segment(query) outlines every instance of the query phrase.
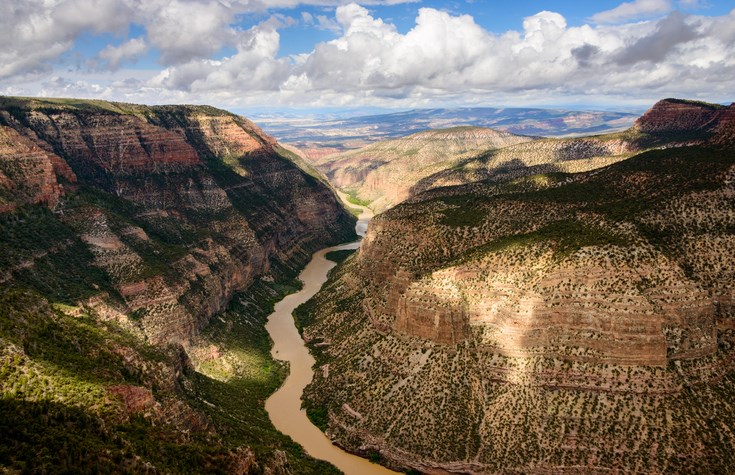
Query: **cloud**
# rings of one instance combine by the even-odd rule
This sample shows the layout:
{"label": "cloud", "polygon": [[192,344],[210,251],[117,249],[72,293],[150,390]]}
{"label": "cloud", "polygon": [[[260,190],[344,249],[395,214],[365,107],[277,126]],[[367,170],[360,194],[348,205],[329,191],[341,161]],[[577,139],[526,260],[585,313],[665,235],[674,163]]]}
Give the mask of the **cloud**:
{"label": "cloud", "polygon": [[685,9],[692,10],[706,8],[709,6],[707,0],[679,0],[678,2],[681,7]]}
{"label": "cloud", "polygon": [[222,3],[216,2],[186,2],[182,0],[174,0],[161,5],[156,5],[157,2],[145,2],[147,13],[150,19],[147,23],[147,35],[150,43],[161,51],[161,62],[165,64],[181,64],[195,58],[207,57],[215,53],[224,45],[233,41],[235,33],[229,26],[234,17],[234,12]]}
{"label": "cloud", "polygon": [[19,75],[30,76],[51,72],[50,63],[71,48],[76,37],[86,30],[98,32],[119,32],[127,28],[131,17],[131,11],[127,6],[113,0],[71,0],[63,1],[28,0],[20,2],[0,2],[0,30],[4,32],[2,45],[0,49],[0,79]]}
{"label": "cloud", "polygon": [[100,62],[104,68],[114,71],[118,69],[123,62],[135,59],[144,54],[148,49],[144,38],[135,38],[116,46],[108,45],[98,54],[95,63]]}
{"label": "cloud", "polygon": [[[0,2],[0,29],[3,33],[3,42],[0,48],[0,79],[22,75],[30,77],[51,72],[51,63],[72,49],[75,40],[85,31],[125,35],[131,24],[141,25],[145,29],[148,45],[160,50],[160,60],[164,65],[183,64],[195,59],[207,58],[221,49],[238,42],[238,32],[232,25],[238,15],[256,12],[264,12],[272,8],[289,8],[305,5],[332,7],[348,4],[349,0],[102,0],[9,0]],[[418,0],[365,0],[364,5],[378,5],[408,3]],[[332,28],[325,16],[319,23],[323,28]]]}
{"label": "cloud", "polygon": [[592,16],[591,20],[595,23],[601,24],[616,23],[650,17],[668,13],[672,8],[671,0],[633,0],[635,1],[623,3],[613,9],[600,12]]}
{"label": "cloud", "polygon": [[237,52],[231,56],[218,61],[208,60],[193,60],[179,66],[166,68],[150,82],[152,86],[168,89],[190,91],[190,92],[245,91],[252,93],[278,90],[280,84],[288,78],[289,62],[285,59],[276,59],[279,46],[279,35],[271,21],[267,21],[252,28],[241,35],[237,47]]}
{"label": "cloud", "polygon": [[[63,50],[83,23],[73,24],[65,34],[50,27],[60,20],[16,7],[40,26],[23,56],[0,49],[0,55],[10,54],[8,62],[0,61],[0,74],[7,73],[2,90],[50,94],[80,93],[86,87],[91,96],[138,102],[207,102],[233,108],[251,104],[315,106],[377,106],[410,107],[438,104],[541,103],[595,100],[649,102],[667,95],[729,101],[735,86],[735,10],[721,17],[685,15],[675,11],[657,20],[570,26],[561,14],[545,10],[524,19],[521,30],[495,34],[484,29],[469,15],[457,15],[431,8],[419,8],[413,27],[407,33],[363,6],[352,3],[317,1],[311,3],[339,4],[331,16],[297,12],[298,21],[313,25],[329,25],[337,38],[316,44],[311,52],[291,57],[280,56],[280,30],[296,21],[292,16],[273,15],[246,31],[233,24],[235,10],[265,8],[264,2],[233,0],[218,2],[195,26],[179,16],[184,0],[151,0],[139,3],[131,3],[116,13],[146,26],[147,37],[103,49],[96,59],[109,76],[49,71],[47,62],[57,54],[39,47],[49,41]],[[159,48],[167,65],[160,70],[141,75],[130,69],[129,59],[144,53],[147,49]],[[97,19],[108,28],[123,28],[110,5]],[[185,5],[196,15],[205,0],[191,0]],[[280,5],[297,3],[293,0],[276,0]],[[48,76],[57,76],[65,81],[49,81]],[[231,53],[221,58],[223,45]],[[12,48],[25,48],[20,40]]]}
{"label": "cloud", "polygon": [[674,11],[659,23],[655,32],[636,41],[616,55],[615,61],[622,66],[631,65],[643,61],[648,61],[656,63],[663,61],[670,52],[674,50],[677,45],[689,42],[699,36],[694,25],[687,25],[685,16],[679,12]]}
{"label": "cloud", "polygon": [[582,45],[571,49],[571,54],[577,61],[581,66],[585,67],[590,64],[590,59],[600,51],[599,47],[586,43]]}

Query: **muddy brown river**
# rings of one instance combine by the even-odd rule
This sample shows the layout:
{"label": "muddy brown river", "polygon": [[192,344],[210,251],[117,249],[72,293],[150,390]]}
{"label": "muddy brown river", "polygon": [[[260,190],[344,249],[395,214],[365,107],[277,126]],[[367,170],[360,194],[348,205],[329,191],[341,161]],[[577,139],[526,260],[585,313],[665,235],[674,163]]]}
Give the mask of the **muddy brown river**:
{"label": "muddy brown river", "polygon": [[[305,451],[312,457],[330,462],[348,475],[396,474],[397,473],[347,452],[334,445],[308,418],[305,411],[301,409],[301,398],[305,387],[312,381],[314,360],[296,328],[292,316],[294,309],[314,296],[326,281],[328,272],[337,264],[326,259],[325,254],[334,250],[356,249],[361,245],[358,241],[328,248],[315,253],[309,263],[300,274],[299,279],[305,284],[301,290],[285,297],[275,305],[274,312],[269,316],[266,327],[274,343],[272,354],[275,359],[289,362],[290,372],[284,383],[266,402],[266,409],[275,427],[304,447]],[[355,230],[360,236],[364,236],[372,213],[368,208],[359,207],[363,209]]]}

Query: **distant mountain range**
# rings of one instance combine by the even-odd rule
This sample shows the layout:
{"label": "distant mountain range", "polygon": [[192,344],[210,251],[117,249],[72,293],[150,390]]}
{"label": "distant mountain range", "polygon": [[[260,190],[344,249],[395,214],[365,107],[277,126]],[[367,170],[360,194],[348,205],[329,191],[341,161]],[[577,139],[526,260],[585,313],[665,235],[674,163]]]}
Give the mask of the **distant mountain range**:
{"label": "distant mountain range", "polygon": [[631,126],[638,116],[631,113],[600,111],[578,111],[558,109],[523,108],[457,108],[419,109],[394,113],[325,120],[321,119],[257,117],[253,119],[281,142],[297,146],[309,156],[325,154],[323,149],[334,149],[333,152],[362,147],[379,140],[401,137],[425,130],[462,126],[488,127],[516,134],[543,136],[568,136],[598,134],[624,130]]}

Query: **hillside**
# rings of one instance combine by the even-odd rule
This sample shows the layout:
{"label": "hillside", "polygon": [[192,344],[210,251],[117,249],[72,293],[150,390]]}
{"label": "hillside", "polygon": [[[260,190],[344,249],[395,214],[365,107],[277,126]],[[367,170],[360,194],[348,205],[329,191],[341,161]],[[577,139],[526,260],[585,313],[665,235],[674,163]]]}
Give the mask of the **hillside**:
{"label": "hillside", "polygon": [[648,134],[645,148],[666,147],[641,153],[601,169],[580,173],[546,173],[509,180],[442,188],[418,195],[375,218],[359,253],[340,266],[320,295],[297,311],[305,335],[318,357],[319,370],[306,395],[307,406],[340,445],[381,458],[389,465],[455,473],[728,473],[733,471],[735,395],[735,201],[735,144],[731,140],[733,109],[667,99],[656,105],[636,123],[637,133]]}
{"label": "hillside", "polygon": [[[426,132],[430,135],[435,134],[434,140],[420,151],[421,159],[416,159],[417,152],[402,144],[416,135],[397,141],[380,142],[358,150],[324,157],[314,161],[335,186],[351,191],[358,201],[373,202],[374,209],[379,212],[413,196],[432,189],[484,181],[503,181],[541,173],[577,173],[596,169],[628,158],[634,154],[650,149],[704,143],[712,133],[724,140],[732,140],[733,131],[723,129],[732,126],[733,121],[725,117],[733,113],[732,108],[716,105],[668,99],[662,101],[635,122],[632,128],[622,132],[575,138],[545,138],[537,140],[499,141],[485,143],[468,141],[465,148],[457,150],[452,147],[452,140],[442,131]],[[715,124],[731,124],[718,126],[721,130],[714,130]]]}
{"label": "hillside", "polygon": [[327,156],[314,160],[317,167],[324,172],[334,186],[349,190],[361,201],[370,202],[373,210],[380,212],[410,197],[410,189],[418,182],[443,170],[454,167],[464,159],[489,149],[496,149],[533,140],[533,138],[493,130],[474,127],[459,127],[457,128],[424,131],[402,138],[379,142],[357,150]]}
{"label": "hillside", "polygon": [[0,466],[12,471],[85,470],[191,473],[193,466],[202,471],[283,473],[289,466],[298,472],[323,473],[331,468],[310,459],[271,426],[262,402],[280,383],[285,372],[269,356],[270,341],[262,325],[274,300],[294,283],[288,280],[316,249],[354,237],[354,222],[316,172],[298,167],[273,139],[243,117],[206,106],[145,106],[97,101],[7,98],[0,98],[0,386]]}

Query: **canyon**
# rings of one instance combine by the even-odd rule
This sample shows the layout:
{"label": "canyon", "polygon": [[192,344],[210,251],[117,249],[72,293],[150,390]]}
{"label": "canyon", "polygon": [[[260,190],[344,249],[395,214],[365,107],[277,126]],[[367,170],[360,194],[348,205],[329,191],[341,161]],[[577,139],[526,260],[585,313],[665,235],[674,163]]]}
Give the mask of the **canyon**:
{"label": "canyon", "polygon": [[479,151],[501,148],[530,141],[534,138],[488,129],[473,127],[459,127],[455,128],[425,131],[401,138],[378,142],[357,150],[327,155],[310,161],[321,170],[335,187],[351,191],[360,201],[369,203],[374,212],[381,212],[410,197],[415,184],[443,170],[455,168],[466,158],[476,156]]}
{"label": "canyon", "polygon": [[[735,107],[668,98],[656,104],[628,129],[594,136],[546,138],[476,127],[429,130],[332,155],[282,145],[244,117],[207,106],[146,106],[103,101],[1,97],[0,112],[0,466],[11,471],[106,470],[110,472],[320,474],[375,468],[328,443],[395,470],[428,473],[732,473],[735,379]],[[366,229],[349,214],[327,180],[350,195],[342,198],[380,211]]]}
{"label": "canyon", "polygon": [[[425,473],[683,473],[732,471],[735,366],[733,228],[735,185],[735,143],[732,139],[734,107],[671,99],[656,103],[630,130],[612,135],[559,141],[544,139],[503,147],[487,155],[522,161],[519,174],[499,179],[491,160],[479,159],[478,174],[465,173],[411,197],[374,218],[359,253],[339,266],[322,291],[295,313],[318,362],[314,380],[305,390],[306,411],[320,412],[328,436],[351,451],[376,454],[389,467],[408,467]],[[540,171],[523,162],[528,149],[537,157],[559,157],[571,150],[580,154],[559,162],[580,162],[574,169]]]}
{"label": "canyon", "polygon": [[378,213],[412,197],[433,189],[484,181],[502,182],[531,175],[554,173],[577,173],[600,168],[629,158],[635,154],[655,148],[701,143],[712,133],[720,140],[732,140],[731,120],[718,120],[732,111],[721,106],[696,104],[672,99],[661,102],[653,113],[649,111],[629,129],[612,133],[590,136],[551,138],[520,136],[497,130],[472,127],[459,127],[421,132],[406,137],[379,142],[351,151],[314,156],[308,160],[326,175],[334,186],[349,191],[355,203],[369,204]]}

